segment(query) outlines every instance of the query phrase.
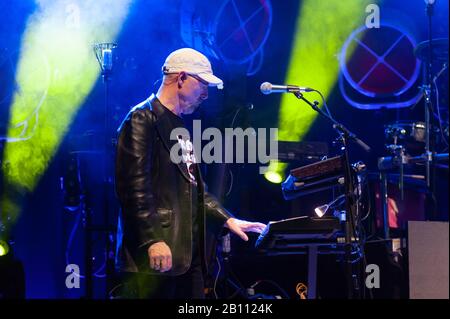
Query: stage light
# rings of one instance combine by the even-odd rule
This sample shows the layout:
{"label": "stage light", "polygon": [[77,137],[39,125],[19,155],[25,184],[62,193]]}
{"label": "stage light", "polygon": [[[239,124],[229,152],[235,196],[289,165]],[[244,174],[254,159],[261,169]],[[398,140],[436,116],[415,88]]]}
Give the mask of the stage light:
{"label": "stage light", "polygon": [[332,201],[330,203],[319,206],[314,209],[315,214],[319,217],[321,218],[322,217],[327,213],[330,208],[334,208],[342,204],[343,201],[340,200],[345,200],[345,196],[346,195],[342,194]]}
{"label": "stage light", "polygon": [[315,208],[314,210],[317,216],[319,217],[323,217],[326,213],[329,208],[329,205],[325,204],[327,205],[323,205]]}
{"label": "stage light", "polygon": [[0,240],[0,257],[7,255],[9,252],[9,247],[8,243],[2,240]]}
{"label": "stage light", "polygon": [[5,188],[11,191],[0,199],[0,211],[6,211],[15,221],[20,210],[21,200],[26,193],[33,191],[51,161],[79,108],[83,103],[97,81],[100,70],[92,50],[94,43],[100,40],[110,41],[115,39],[128,13],[131,0],[109,1],[105,0],[89,1],[59,1],[37,0],[38,9],[29,17],[22,39],[20,55],[17,65],[15,82],[17,89],[13,96],[8,124],[2,169]]}
{"label": "stage light", "polygon": [[284,174],[284,169],[287,164],[276,161],[271,161],[267,170],[264,174],[264,176],[268,181],[272,183],[279,184],[283,181],[285,177]]}
{"label": "stage light", "polygon": [[[294,32],[293,45],[284,83],[289,84],[309,87],[319,90],[327,98],[338,80],[339,68],[338,54],[345,40],[352,31],[363,24],[367,16],[366,7],[370,4],[380,2],[371,0],[353,1],[329,0],[303,0],[299,10],[296,28]],[[301,141],[315,121],[318,114],[291,94],[282,94],[279,118],[279,141]],[[285,170],[288,165],[280,165],[279,168]],[[316,93],[308,93],[312,95]]]}
{"label": "stage light", "polygon": [[283,178],[279,173],[275,172],[269,172],[271,171],[267,172],[264,175],[267,180],[273,183],[279,184],[280,183],[283,181]]}

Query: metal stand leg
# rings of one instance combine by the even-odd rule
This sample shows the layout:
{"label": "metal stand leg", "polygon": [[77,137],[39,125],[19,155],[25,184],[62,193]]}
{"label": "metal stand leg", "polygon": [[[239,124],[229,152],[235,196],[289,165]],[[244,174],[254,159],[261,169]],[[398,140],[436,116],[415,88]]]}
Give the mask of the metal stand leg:
{"label": "metal stand leg", "polygon": [[315,245],[311,245],[309,246],[308,247],[308,285],[307,290],[308,294],[307,298],[310,299],[315,299],[316,297],[317,272],[317,265],[318,247]]}
{"label": "metal stand leg", "polygon": [[390,238],[389,227],[388,204],[388,190],[387,177],[385,172],[381,172],[381,194],[382,208],[383,217],[382,219],[383,223],[382,228],[383,226],[383,231],[384,239],[388,239]]}

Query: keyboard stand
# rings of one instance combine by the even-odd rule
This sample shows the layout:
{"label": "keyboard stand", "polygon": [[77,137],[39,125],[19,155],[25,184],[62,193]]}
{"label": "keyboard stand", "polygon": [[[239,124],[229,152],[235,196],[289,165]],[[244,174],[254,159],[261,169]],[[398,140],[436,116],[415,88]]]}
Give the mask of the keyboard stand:
{"label": "keyboard stand", "polygon": [[318,253],[318,249],[317,245],[308,245],[308,265],[307,272],[308,276],[307,295],[307,299],[314,299],[316,298],[317,276],[317,271]]}
{"label": "keyboard stand", "polygon": [[320,243],[309,242],[305,243],[297,243],[299,242],[280,246],[271,248],[266,250],[262,250],[267,256],[286,255],[308,255],[307,262],[307,299],[317,299],[317,286],[318,264],[318,255],[341,254],[345,254],[344,245],[336,242]]}

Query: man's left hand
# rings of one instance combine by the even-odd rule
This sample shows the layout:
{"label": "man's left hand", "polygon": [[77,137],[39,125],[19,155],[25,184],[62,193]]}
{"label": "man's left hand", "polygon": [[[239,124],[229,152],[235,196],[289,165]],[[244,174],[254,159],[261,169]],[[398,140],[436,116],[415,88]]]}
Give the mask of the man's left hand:
{"label": "man's left hand", "polygon": [[251,222],[234,218],[230,218],[225,222],[225,227],[229,228],[229,230],[237,235],[245,241],[248,241],[248,236],[244,233],[246,232],[250,232],[261,233],[264,229],[266,226],[265,224],[257,222]]}

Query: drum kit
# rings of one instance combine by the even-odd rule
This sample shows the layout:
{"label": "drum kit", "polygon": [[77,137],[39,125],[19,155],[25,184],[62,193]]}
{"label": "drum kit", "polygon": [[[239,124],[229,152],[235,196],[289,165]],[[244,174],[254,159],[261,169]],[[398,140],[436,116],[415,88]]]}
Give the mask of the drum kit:
{"label": "drum kit", "polygon": [[[404,180],[406,184],[412,175],[416,180],[421,180],[427,193],[433,193],[434,189],[433,172],[437,166],[448,170],[448,150],[449,136],[448,105],[445,105],[445,109],[439,105],[439,87],[436,81],[448,81],[448,38],[431,39],[431,29],[429,35],[429,40],[420,43],[415,49],[415,56],[425,64],[424,73],[424,82],[421,88],[425,102],[423,121],[411,121],[403,120],[385,125],[385,144],[390,156],[378,158],[378,166],[380,173],[382,198],[384,202],[383,213],[384,234],[387,239],[389,237],[387,181],[389,171],[398,170],[398,187],[403,201]],[[410,175],[404,174],[404,167],[421,167],[422,175],[414,173]],[[425,219],[433,219],[426,215]],[[445,83],[445,90],[449,87]]]}

